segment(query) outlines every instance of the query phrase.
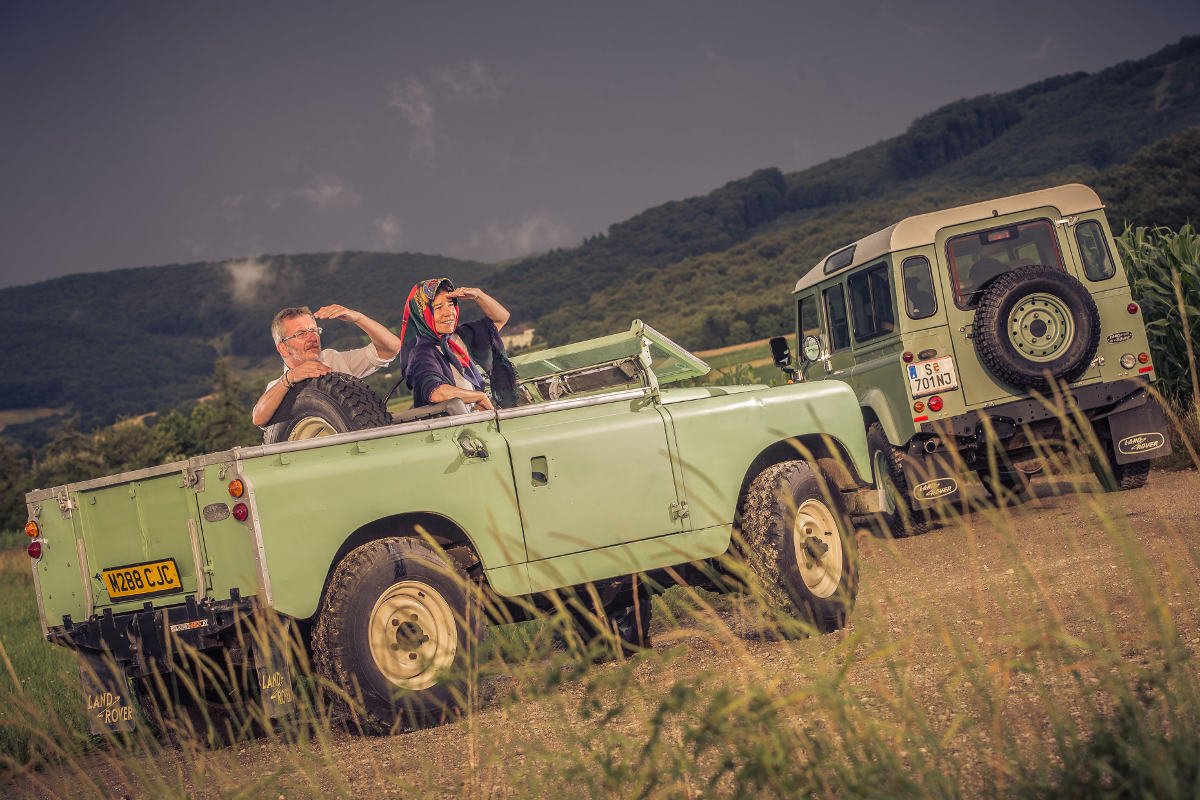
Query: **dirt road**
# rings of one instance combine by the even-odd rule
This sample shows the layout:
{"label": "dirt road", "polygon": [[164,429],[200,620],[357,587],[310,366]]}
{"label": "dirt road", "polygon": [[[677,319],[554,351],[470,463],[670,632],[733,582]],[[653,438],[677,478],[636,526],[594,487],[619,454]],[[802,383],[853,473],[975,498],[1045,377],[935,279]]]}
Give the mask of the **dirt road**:
{"label": "dirt road", "polygon": [[[948,742],[942,757],[962,758],[959,775],[968,790],[979,777],[971,752],[959,752],[953,729],[977,706],[963,662],[979,660],[981,673],[1003,683],[989,728],[1037,748],[1047,727],[1047,693],[1023,670],[1004,666],[1022,658],[1038,659],[1024,639],[1050,628],[1123,659],[1148,659],[1143,640],[1154,592],[1193,657],[1200,653],[1200,477],[1194,472],[1152,472],[1148,487],[1120,494],[1103,494],[1092,478],[1041,477],[1034,481],[1036,497],[1024,505],[998,508],[988,502],[981,486],[970,487],[977,509],[913,538],[891,541],[859,535],[863,567],[859,600],[849,630],[799,642],[765,641],[749,632],[746,616],[732,599],[704,596],[716,609],[716,627],[692,620],[672,627],[655,618],[656,656],[634,663],[626,691],[648,707],[692,675],[698,683],[725,676],[750,683],[767,682],[802,696],[814,677],[848,664],[845,692],[856,693],[884,719],[895,711],[897,685],[910,694],[918,716]],[[538,771],[557,747],[570,759],[597,759],[594,752],[570,752],[588,740],[578,731],[597,724],[587,711],[595,690],[583,680],[527,691],[516,678],[501,676],[481,686],[476,713],[467,721],[394,737],[363,738],[337,733],[304,745],[261,740],[214,752],[166,753],[129,767],[98,757],[90,768],[102,793],[136,796],[174,791],[219,796],[248,791],[257,796],[526,796],[547,791]],[[620,664],[594,667],[602,675],[620,676]],[[543,666],[525,665],[527,675],[547,675]],[[162,784],[150,789],[144,775],[159,775]],[[637,738],[636,713],[627,732]]]}

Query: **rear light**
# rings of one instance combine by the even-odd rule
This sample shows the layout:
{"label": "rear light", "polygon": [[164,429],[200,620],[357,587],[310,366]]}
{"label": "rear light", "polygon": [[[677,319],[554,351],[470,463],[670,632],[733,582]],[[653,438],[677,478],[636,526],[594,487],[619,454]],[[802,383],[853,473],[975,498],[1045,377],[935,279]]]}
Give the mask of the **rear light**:
{"label": "rear light", "polygon": [[31,538],[35,538],[40,535],[40,530],[36,521],[32,520],[26,522],[26,524],[24,529],[27,536]]}
{"label": "rear light", "polygon": [[1138,355],[1138,361],[1142,364],[1146,364],[1150,361],[1148,353],[1143,352]]}
{"label": "rear light", "polygon": [[916,401],[913,405],[913,409],[914,413],[922,413],[925,409],[925,404],[921,401]]}
{"label": "rear light", "polygon": [[1125,369],[1132,369],[1135,364],[1135,357],[1129,353],[1121,355],[1120,362],[1121,366]]}
{"label": "rear light", "polygon": [[1129,314],[1134,314],[1138,313],[1139,309],[1138,305],[1132,302],[1127,306],[1127,310]]}
{"label": "rear light", "polygon": [[938,396],[934,396],[929,399],[928,404],[929,409],[934,412],[940,411],[943,407],[943,400]]}
{"label": "rear light", "polygon": [[248,517],[248,507],[243,503],[237,503],[232,510],[232,514],[237,521],[245,521]]}
{"label": "rear light", "polygon": [[228,485],[228,491],[231,496],[235,498],[240,498],[244,496],[245,492],[245,486],[242,480],[238,479],[233,479]]}
{"label": "rear light", "polygon": [[914,357],[912,352],[906,351],[902,355],[902,359],[905,363],[909,363],[913,361]]}
{"label": "rear light", "polygon": [[42,548],[42,544],[38,541],[33,541],[28,545],[27,552],[30,558],[35,560],[41,558]]}

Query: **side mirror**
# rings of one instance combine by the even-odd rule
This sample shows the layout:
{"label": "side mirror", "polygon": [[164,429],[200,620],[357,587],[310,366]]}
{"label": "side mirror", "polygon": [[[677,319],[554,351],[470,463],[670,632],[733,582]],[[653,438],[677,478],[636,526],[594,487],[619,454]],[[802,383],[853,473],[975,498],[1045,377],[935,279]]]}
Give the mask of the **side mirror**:
{"label": "side mirror", "polygon": [[772,337],[769,342],[775,366],[785,370],[790,370],[792,363],[792,357],[786,337]]}

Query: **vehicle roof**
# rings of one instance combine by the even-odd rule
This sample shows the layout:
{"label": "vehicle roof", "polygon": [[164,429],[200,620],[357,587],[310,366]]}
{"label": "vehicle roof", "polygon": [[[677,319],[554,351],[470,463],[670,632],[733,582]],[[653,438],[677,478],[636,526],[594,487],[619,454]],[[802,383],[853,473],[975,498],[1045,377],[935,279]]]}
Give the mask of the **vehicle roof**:
{"label": "vehicle roof", "polygon": [[[800,292],[834,276],[891,252],[932,244],[939,230],[945,227],[977,221],[1030,209],[1051,206],[1064,216],[1100,209],[1104,206],[1092,188],[1076,183],[999,198],[908,217],[882,230],[833,251],[798,280],[793,292]],[[845,250],[851,246],[855,247],[852,262],[825,274],[824,267],[830,257]]]}

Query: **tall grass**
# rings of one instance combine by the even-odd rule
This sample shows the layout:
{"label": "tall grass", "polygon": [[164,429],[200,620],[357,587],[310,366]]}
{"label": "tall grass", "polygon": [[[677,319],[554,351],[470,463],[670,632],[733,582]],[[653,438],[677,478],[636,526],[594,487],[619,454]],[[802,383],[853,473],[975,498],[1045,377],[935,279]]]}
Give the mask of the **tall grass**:
{"label": "tall grass", "polygon": [[[234,747],[207,746],[211,731],[182,728],[165,737],[146,729],[102,741],[85,735],[74,665],[67,651],[41,642],[23,553],[4,556],[0,595],[5,651],[13,665],[1,674],[3,794],[21,797],[328,797],[383,796],[526,797],[1195,797],[1200,788],[1200,676],[1194,659],[1200,647],[1200,552],[1194,511],[1146,528],[1147,515],[1127,516],[1125,506],[1140,496],[1099,494],[1079,453],[1053,453],[1055,478],[1038,482],[1040,498],[1023,507],[977,499],[969,514],[947,510],[931,534],[906,540],[859,538],[864,554],[863,588],[849,630],[795,641],[778,636],[764,616],[761,590],[751,579],[744,594],[721,595],[679,584],[654,599],[656,648],[626,660],[598,662],[572,646],[565,612],[531,610],[534,620],[489,628],[464,674],[461,718],[439,727],[391,737],[360,737],[339,732],[317,678],[299,679],[299,719],[271,724],[252,708],[229,729]],[[1200,486],[1195,473],[1175,473],[1180,497],[1194,497]],[[292,639],[298,671],[306,670],[305,654]]]}

